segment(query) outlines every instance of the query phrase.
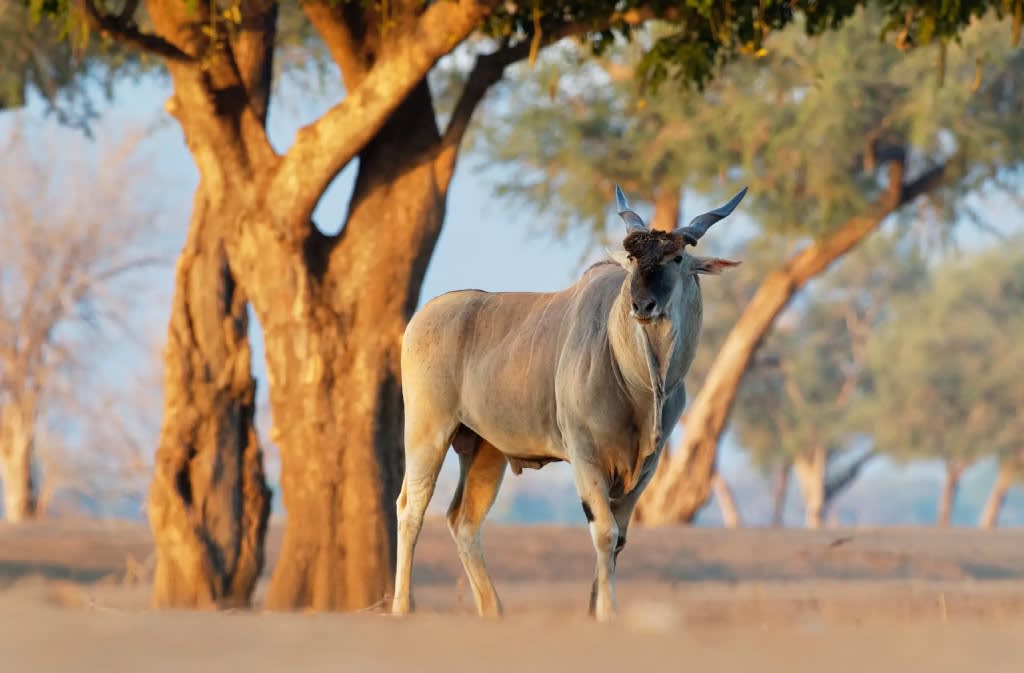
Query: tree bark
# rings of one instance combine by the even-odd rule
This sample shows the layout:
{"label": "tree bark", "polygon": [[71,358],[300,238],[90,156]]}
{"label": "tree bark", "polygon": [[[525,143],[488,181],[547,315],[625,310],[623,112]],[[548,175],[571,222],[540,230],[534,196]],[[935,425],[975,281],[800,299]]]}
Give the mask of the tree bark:
{"label": "tree bark", "polygon": [[175,288],[164,359],[164,414],[149,497],[148,516],[156,544],[156,566],[152,600],[156,607],[187,608],[246,607],[264,564],[263,544],[272,498],[264,476],[261,450],[253,424],[256,385],[251,374],[247,303],[229,268],[221,224],[237,216],[238,204],[201,183],[197,192],[187,240],[177,265]]}
{"label": "tree bark", "polygon": [[818,446],[805,453],[797,455],[793,461],[793,470],[801,489],[805,512],[805,526],[810,529],[817,529],[821,527],[824,519],[826,505],[825,483],[827,460],[827,454],[824,447]]}
{"label": "tree bark", "polygon": [[673,181],[662,180],[655,195],[654,207],[650,225],[655,230],[671,232],[680,225],[680,208],[681,186]]}
{"label": "tree bark", "polygon": [[997,476],[992,489],[987,499],[979,520],[979,527],[988,530],[994,529],[998,523],[998,519],[1008,492],[1016,480],[1016,468],[1005,459],[1001,459]]}
{"label": "tree bark", "polygon": [[403,330],[417,303],[421,284],[444,218],[446,182],[437,178],[435,159],[440,139],[427,86],[422,82],[360,156],[359,171],[345,228],[337,238],[316,234],[308,241],[296,293],[283,292],[275,271],[254,277],[256,305],[264,328],[275,436],[282,456],[282,489],[289,522],[267,599],[268,608],[361,609],[380,603],[392,591],[396,525],[395,505],[403,471],[400,377],[400,347]]}
{"label": "tree bark", "polygon": [[772,491],[772,501],[773,505],[772,514],[772,526],[781,528],[784,524],[785,506],[788,492],[789,478],[791,466],[791,462],[787,459],[782,462],[777,471]]}
{"label": "tree bark", "polygon": [[0,408],[0,484],[3,490],[4,519],[11,523],[21,523],[35,518],[38,512],[36,484],[32,473],[34,429],[34,411],[26,405],[13,401]]}
{"label": "tree bark", "polygon": [[852,218],[824,238],[809,245],[788,261],[784,266],[766,277],[725,340],[706,377],[704,383],[687,410],[687,422],[681,445],[662,461],[670,463],[656,475],[640,500],[635,517],[639,523],[654,526],[690,522],[709,497],[715,468],[718,441],[725,427],[741,381],[763,338],[797,291],[876,230],[888,216],[904,205],[941,184],[946,164],[931,169],[908,184],[903,183],[903,162],[892,162],[890,166],[888,182],[891,186],[867,213]]}
{"label": "tree bark", "polygon": [[999,458],[999,470],[996,476],[984,508],[978,521],[978,527],[987,531],[994,529],[999,521],[999,513],[1007,499],[1007,495],[1013,487],[1020,470],[1020,465],[1024,456],[1024,453],[1014,458]]}
{"label": "tree bark", "polygon": [[956,462],[946,461],[945,477],[939,500],[936,524],[941,527],[947,527],[951,524],[952,512],[961,477],[967,466]]}
{"label": "tree bark", "polygon": [[[164,58],[175,89],[165,108],[178,121],[200,175],[187,239],[178,263],[164,358],[164,413],[147,508],[157,556],[152,602],[158,607],[207,608],[247,606],[264,563],[264,540],[271,498],[263,473],[262,454],[253,424],[255,393],[248,336],[247,294],[238,283],[239,274],[230,260],[228,241],[259,195],[266,192],[253,184],[259,168],[278,161],[265,131],[277,14],[274,3],[246,3],[246,28],[216,47],[195,26],[208,19],[213,6],[202,2],[191,9],[182,2],[147,0],[147,11],[156,32],[143,39]],[[119,39],[132,43],[131,27],[102,16],[93,3],[86,3],[87,18]]]}
{"label": "tree bark", "polygon": [[715,497],[721,511],[725,527],[730,528],[737,528],[743,525],[741,513],[738,507],[731,488],[728,483],[720,474],[716,473],[713,485]]}

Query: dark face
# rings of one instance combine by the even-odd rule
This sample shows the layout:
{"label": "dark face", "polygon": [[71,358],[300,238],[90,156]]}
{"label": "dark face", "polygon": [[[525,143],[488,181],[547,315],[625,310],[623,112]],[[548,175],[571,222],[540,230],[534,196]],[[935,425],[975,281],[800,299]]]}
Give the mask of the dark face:
{"label": "dark face", "polygon": [[629,271],[628,283],[631,316],[639,322],[645,323],[664,318],[679,287],[693,278],[696,283],[696,274],[718,274],[725,268],[735,266],[740,262],[710,257],[694,257],[683,251],[684,245],[696,245],[710,226],[729,215],[747,192],[745,187],[725,205],[696,217],[687,226],[678,228],[671,232],[651,230],[631,207],[617,184],[615,188],[616,206],[619,214],[627,226],[628,233],[623,242],[623,249],[629,261],[623,260],[616,252],[615,259]]}
{"label": "dark face", "polygon": [[671,296],[683,278],[682,268],[686,255],[682,251],[684,242],[682,238],[672,233],[657,231],[633,231],[623,240],[623,247],[628,254],[633,266],[629,281],[629,287],[632,317],[643,323],[659,319],[665,315]]}

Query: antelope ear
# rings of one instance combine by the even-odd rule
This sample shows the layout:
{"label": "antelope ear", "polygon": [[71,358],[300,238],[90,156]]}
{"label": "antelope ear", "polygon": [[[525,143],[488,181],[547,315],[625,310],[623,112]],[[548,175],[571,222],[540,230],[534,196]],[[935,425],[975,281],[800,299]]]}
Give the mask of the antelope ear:
{"label": "antelope ear", "polygon": [[737,266],[742,262],[719,258],[705,257],[695,257],[696,263],[694,269],[696,273],[702,274],[717,275],[721,273],[724,269]]}
{"label": "antelope ear", "polygon": [[619,265],[628,270],[631,268],[631,262],[628,253],[624,250],[615,250],[610,253],[610,258]]}

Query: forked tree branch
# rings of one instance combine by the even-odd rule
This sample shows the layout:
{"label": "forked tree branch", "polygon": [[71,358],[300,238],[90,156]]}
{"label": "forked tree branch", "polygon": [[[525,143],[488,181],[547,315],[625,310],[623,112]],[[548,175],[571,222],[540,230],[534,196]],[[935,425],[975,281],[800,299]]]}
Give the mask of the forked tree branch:
{"label": "forked tree branch", "polygon": [[160,36],[139,30],[134,20],[134,15],[139,0],[129,0],[120,14],[110,14],[99,9],[94,0],[77,0],[78,5],[90,27],[104,36],[126,45],[161,57],[169,61],[181,63],[195,63],[195,58]]}
{"label": "forked tree branch", "polygon": [[[524,39],[512,45],[507,36],[494,52],[477,55],[475,62],[443,135],[437,162],[439,183],[444,187],[448,185],[452,177],[460,146],[476,109],[490,88],[503,78],[505,69],[511,64],[530,56],[534,38]],[[587,32],[594,28],[575,22],[565,22],[558,29],[543,33],[539,43],[541,47],[546,47],[564,38]],[[645,13],[641,15],[636,10],[622,14],[613,14],[612,21],[623,20],[629,23],[637,23],[651,17]]]}
{"label": "forked tree branch", "polygon": [[281,219],[294,224],[295,230],[282,233],[296,235],[296,241],[305,235],[312,212],[327,186],[379,131],[392,113],[439,59],[470,34],[495,4],[497,0],[450,0],[430,5],[407,34],[395,44],[395,49],[378,60],[358,87],[348,92],[345,98],[316,121],[299,130],[293,145],[284,156],[271,177],[268,192],[269,201]]}
{"label": "forked tree branch", "polygon": [[494,52],[478,55],[454,109],[443,135],[436,161],[438,180],[442,188],[446,188],[452,177],[460,146],[476,109],[485,96],[490,87],[502,79],[506,67],[513,63],[526,57],[530,51],[530,40],[523,40],[513,45],[506,38]]}
{"label": "forked tree branch", "polygon": [[448,145],[460,141],[469,125],[473,113],[489,88],[503,77],[505,68],[515,62],[524,58],[529,54],[530,44],[528,40],[523,40],[512,46],[506,38],[495,52],[478,55],[444,133],[443,144]]}

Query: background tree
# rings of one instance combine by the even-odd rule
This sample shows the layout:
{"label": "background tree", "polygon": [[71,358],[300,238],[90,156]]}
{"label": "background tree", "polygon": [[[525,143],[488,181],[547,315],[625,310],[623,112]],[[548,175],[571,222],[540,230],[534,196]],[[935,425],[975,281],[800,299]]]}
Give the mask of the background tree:
{"label": "background tree", "polygon": [[741,184],[751,187],[742,212],[754,217],[764,233],[803,245],[766,275],[721,346],[699,389],[690,401],[681,445],[662,462],[637,511],[637,519],[650,525],[689,521],[708,498],[715,467],[716,449],[743,377],[766,333],[797,291],[909,204],[927,196],[926,220],[944,225],[969,212],[967,196],[986,184],[999,185],[1021,158],[1021,118],[1017,111],[1024,61],[995,15],[976,19],[986,6],[958,2],[957,15],[967,26],[956,45],[941,39],[930,48],[903,50],[912,32],[898,31],[891,44],[879,44],[878,35],[891,25],[876,7],[861,11],[826,41],[809,39],[798,24],[771,34],[757,56],[728,64],[702,94],[667,86],[654,95],[639,91],[623,74],[642,57],[629,47],[609,53],[597,66],[571,51],[530,78],[507,103],[502,117],[490,117],[484,147],[492,162],[511,162],[519,169],[496,187],[499,194],[536,207],[565,227],[588,223],[602,236],[613,184],[619,182],[639,199],[646,193],[657,207],[672,208],[681,184],[691,193],[718,200]]}
{"label": "background tree", "polygon": [[959,480],[966,469],[984,455],[1008,455],[1020,449],[1021,424],[1019,411],[1024,399],[1018,376],[1024,363],[1024,260],[1019,253],[1020,236],[983,254],[948,258],[935,265],[927,291],[899,297],[894,303],[892,319],[886,322],[871,341],[868,353],[870,390],[854,413],[859,428],[871,434],[876,448],[899,460],[930,458],[942,461],[946,476],[938,504],[937,523],[949,525]]}
{"label": "background tree", "polygon": [[923,261],[911,251],[899,254],[893,237],[870,240],[864,248],[844,258],[833,272],[803,291],[798,302],[778,321],[762,347],[759,357],[772,365],[753,367],[746,377],[738,397],[734,421],[739,442],[750,451],[753,462],[766,471],[780,463],[791,465],[803,496],[806,527],[821,527],[831,502],[853,483],[874,453],[860,448],[846,418],[856,403],[866,363],[867,346],[873,329],[883,316],[889,294],[909,291],[924,273]]}
{"label": "background tree", "polygon": [[[44,476],[39,486],[38,509],[40,516],[60,516],[71,513],[95,516],[132,519],[145,516],[143,505],[153,466],[152,442],[159,432],[161,401],[159,382],[159,352],[142,341],[141,335],[130,335],[143,352],[150,351],[151,359],[144,360],[142,368],[133,368],[131,380],[126,382],[121,372],[114,376],[103,376],[109,372],[89,371],[88,385],[81,385],[84,375],[69,380],[74,384],[74,390],[62,390],[56,404],[48,404],[41,415],[37,443],[39,473]],[[120,341],[122,354],[125,341]]]}
{"label": "background tree", "polygon": [[[151,246],[157,217],[130,196],[130,186],[145,174],[133,154],[134,144],[109,150],[102,167],[79,165],[65,156],[58,171],[54,169],[55,150],[31,140],[18,130],[3,146],[4,163],[0,177],[0,480],[3,486],[5,519],[18,523],[36,516],[40,476],[45,479],[47,470],[39,470],[37,440],[42,436],[59,437],[58,427],[74,414],[79,386],[87,386],[91,360],[103,340],[119,329],[133,302],[141,299],[126,277],[159,261]],[[60,413],[44,415],[44,409],[60,409]]]}

